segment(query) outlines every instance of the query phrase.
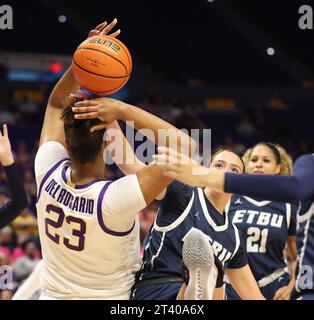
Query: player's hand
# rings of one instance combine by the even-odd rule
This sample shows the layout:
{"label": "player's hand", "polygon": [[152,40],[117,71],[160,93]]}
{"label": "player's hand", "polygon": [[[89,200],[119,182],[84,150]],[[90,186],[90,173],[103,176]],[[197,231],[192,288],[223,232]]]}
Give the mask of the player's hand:
{"label": "player's hand", "polygon": [[72,94],[72,92],[69,96],[69,98],[73,103],[87,99],[90,99],[90,96],[86,94],[82,91],[79,89],[77,92]]}
{"label": "player's hand", "polygon": [[198,163],[183,153],[179,153],[172,149],[164,147],[158,147],[158,154],[153,156],[154,164],[162,166],[163,175],[173,179],[178,180],[184,183],[194,187],[206,187],[206,178],[210,170],[210,169],[203,166]]}
{"label": "player's hand", "polygon": [[3,166],[8,166],[13,164],[14,162],[13,154],[12,154],[10,141],[9,141],[7,125],[5,123],[3,126],[3,134],[0,129],[0,161]]}
{"label": "player's hand", "polygon": [[125,104],[118,100],[111,98],[99,98],[93,99],[80,101],[76,102],[72,110],[75,114],[75,119],[99,119],[102,123],[98,125],[91,127],[90,131],[92,132],[96,130],[100,130],[105,128],[115,120],[122,119],[121,114],[122,116],[122,110]]}
{"label": "player's hand", "polygon": [[88,37],[88,38],[93,36],[101,34],[102,35],[107,35],[111,37],[117,37],[121,32],[120,28],[116,31],[110,34],[109,33],[115,26],[117,23],[118,22],[116,18],[109,24],[105,21],[97,26],[97,27],[89,32]]}
{"label": "player's hand", "polygon": [[287,286],[282,287],[277,290],[273,299],[274,300],[290,300],[291,294],[293,288],[289,285]]}

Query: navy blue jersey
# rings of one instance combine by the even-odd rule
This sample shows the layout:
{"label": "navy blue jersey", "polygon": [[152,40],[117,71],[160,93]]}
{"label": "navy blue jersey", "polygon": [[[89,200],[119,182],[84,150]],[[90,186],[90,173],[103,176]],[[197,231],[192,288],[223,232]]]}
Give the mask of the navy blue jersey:
{"label": "navy blue jersey", "polygon": [[26,208],[28,204],[27,195],[24,188],[23,182],[17,169],[17,168],[14,162],[12,165],[3,167],[7,177],[8,181],[9,188],[11,192],[11,200],[10,200],[0,208],[0,229],[11,223],[22,211],[22,210]]}
{"label": "navy blue jersey", "polygon": [[231,222],[227,214],[221,215],[208,200],[201,188],[193,188],[176,181],[175,180],[168,188],[165,196],[161,203],[155,222],[148,235],[145,242],[145,248],[142,267],[137,276],[137,280],[143,280],[155,278],[174,276],[178,277],[182,276],[182,247],[185,236],[193,227],[201,230],[207,235],[216,256],[223,266],[228,262],[228,267],[233,268],[241,268],[247,264],[247,260],[245,252],[241,244],[238,230]]}
{"label": "navy blue jersey", "polygon": [[307,293],[312,296],[314,289],[314,244],[313,240],[314,236],[314,154],[307,154],[299,157],[293,165],[293,176],[265,175],[242,175],[229,173],[225,174],[225,191],[238,193],[276,201],[299,201],[299,207],[297,217],[297,242],[298,256],[297,267],[296,290],[301,295]]}
{"label": "navy blue jersey", "polygon": [[296,218],[297,206],[293,204],[287,203],[267,201],[258,201],[252,198],[244,196],[232,195],[229,211],[229,216],[233,223],[238,227],[241,236],[245,244],[248,260],[251,269],[254,276],[257,281],[279,269],[286,267],[284,256],[284,250],[287,240],[287,236],[296,236]]}
{"label": "navy blue jersey", "polygon": [[304,201],[300,201],[298,214],[297,221],[297,245],[298,253],[296,285],[296,289],[297,293],[306,292],[310,290],[314,290],[314,243],[313,239],[314,235],[314,196]]}

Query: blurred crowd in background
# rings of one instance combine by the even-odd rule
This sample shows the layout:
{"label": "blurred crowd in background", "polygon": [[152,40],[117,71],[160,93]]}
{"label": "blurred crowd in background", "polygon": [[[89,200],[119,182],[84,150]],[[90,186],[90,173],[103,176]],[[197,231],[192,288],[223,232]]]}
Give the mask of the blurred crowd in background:
{"label": "blurred crowd in background", "polygon": [[[294,159],[301,154],[307,153],[313,150],[311,131],[306,122],[311,111],[308,101],[290,101],[282,97],[280,89],[268,90],[266,94],[263,89],[256,89],[246,103],[238,103],[229,98],[214,99],[206,98],[185,98],[173,92],[173,97],[169,94],[165,97],[156,85],[151,85],[142,95],[134,94],[129,90],[125,98],[128,102],[155,114],[181,128],[190,129],[197,128],[201,129],[208,128],[212,129],[212,148],[222,145],[232,147],[242,152],[259,141],[274,141],[285,147]],[[9,133],[16,162],[23,178],[24,184],[30,200],[30,206],[11,225],[0,230],[0,265],[12,265],[14,272],[14,289],[2,291],[2,299],[7,299],[11,297],[14,291],[30,274],[41,257],[36,216],[36,184],[34,174],[34,163],[42,121],[48,97],[53,84],[48,84],[43,82],[31,87],[15,86],[8,86],[5,91],[0,91],[0,123],[8,123]],[[142,243],[154,220],[159,205],[156,201],[147,208],[140,214]],[[6,176],[0,167],[0,205],[4,204],[9,198]],[[122,174],[115,165],[107,166],[105,179],[112,180],[119,178]]]}

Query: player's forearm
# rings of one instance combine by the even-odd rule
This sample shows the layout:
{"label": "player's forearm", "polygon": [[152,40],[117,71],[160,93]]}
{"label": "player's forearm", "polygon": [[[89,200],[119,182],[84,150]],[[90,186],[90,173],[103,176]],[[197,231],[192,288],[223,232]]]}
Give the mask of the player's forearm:
{"label": "player's forearm", "polygon": [[70,67],[64,74],[58,82],[54,88],[49,98],[48,104],[53,107],[56,108],[63,108],[67,107],[70,103],[69,96],[70,93],[74,93],[79,89],[79,85],[76,81],[72,73],[72,68]]}
{"label": "player's forearm", "polygon": [[11,193],[11,200],[4,205],[0,209],[0,229],[14,220],[28,204],[27,197],[23,184],[23,183],[15,165],[15,164],[8,166],[4,166],[5,171],[8,181],[9,186]]}
{"label": "player's forearm", "polygon": [[199,187],[207,187],[211,189],[215,189],[221,191],[223,191],[224,185],[224,174],[223,172],[219,172],[215,169],[214,171],[209,168],[202,167],[202,174],[196,175],[198,174],[194,174],[195,185]]}
{"label": "player's forearm", "polygon": [[[186,134],[181,131],[174,126],[158,117],[130,104],[123,104],[121,110],[121,115],[123,120],[126,121],[134,122],[134,126],[136,130],[150,129],[153,133],[153,137],[146,136],[156,144],[160,146],[166,146],[174,148],[175,147],[180,152],[182,150],[190,151],[189,155],[193,154],[196,147],[196,142]],[[175,146],[174,146],[171,145],[175,143]]]}
{"label": "player's forearm", "polygon": [[114,137],[114,141],[109,143],[113,145],[114,151],[114,160],[119,169],[126,175],[133,174],[137,172],[146,165],[138,159],[135,154],[131,146],[127,140],[120,127],[117,121],[115,121],[107,127],[107,135],[112,129],[112,133]]}
{"label": "player's forearm", "polygon": [[250,267],[247,265],[241,268],[226,268],[225,272],[233,287],[241,298],[243,300],[265,300],[265,298],[262,294],[252,273]]}
{"label": "player's forearm", "polygon": [[136,173],[141,190],[147,205],[159,196],[160,194],[173,180],[169,178],[163,176],[161,167],[154,164],[147,166],[140,170]]}

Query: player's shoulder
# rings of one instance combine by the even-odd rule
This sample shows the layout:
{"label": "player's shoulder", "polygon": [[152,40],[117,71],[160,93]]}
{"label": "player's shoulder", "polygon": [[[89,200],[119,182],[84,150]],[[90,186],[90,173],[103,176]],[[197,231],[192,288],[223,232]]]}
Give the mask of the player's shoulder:
{"label": "player's shoulder", "polygon": [[60,142],[54,141],[49,141],[42,144],[39,148],[36,155],[35,160],[35,171],[36,177],[41,176],[54,168],[54,170],[61,165],[61,163],[69,160],[69,156],[64,146]]}
{"label": "player's shoulder", "polygon": [[312,154],[305,154],[300,156],[296,159],[295,164],[302,164],[306,165],[310,164],[314,164],[314,153]]}
{"label": "player's shoulder", "polygon": [[59,142],[55,141],[50,141],[43,143],[39,148],[36,154],[35,161],[47,161],[51,162],[55,160],[56,161],[58,161],[62,159],[69,158],[69,156],[63,144]]}

